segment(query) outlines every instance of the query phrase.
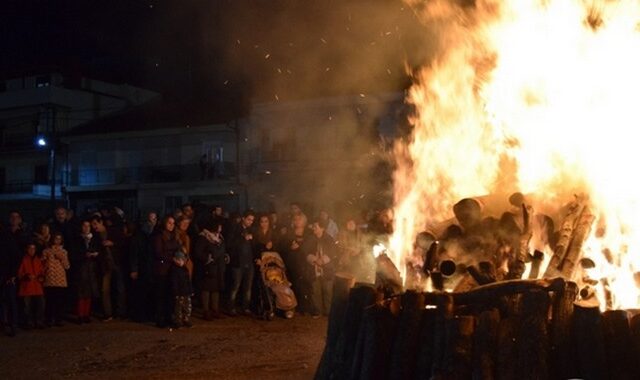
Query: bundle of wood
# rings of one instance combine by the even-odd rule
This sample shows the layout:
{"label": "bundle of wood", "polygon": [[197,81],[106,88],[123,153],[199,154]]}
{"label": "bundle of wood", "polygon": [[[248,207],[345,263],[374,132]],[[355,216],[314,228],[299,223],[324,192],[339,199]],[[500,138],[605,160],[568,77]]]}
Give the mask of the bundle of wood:
{"label": "bundle of wood", "polygon": [[335,296],[329,323],[326,346],[315,379],[562,379],[573,378],[596,379],[602,378],[631,379],[640,376],[640,361],[632,359],[640,357],[640,316],[624,310],[600,312],[599,308],[574,305],[578,291],[575,283],[556,278],[552,280],[511,280],[484,285],[464,293],[424,292],[409,291],[387,300],[374,286],[359,284],[350,289],[346,280],[336,279]]}

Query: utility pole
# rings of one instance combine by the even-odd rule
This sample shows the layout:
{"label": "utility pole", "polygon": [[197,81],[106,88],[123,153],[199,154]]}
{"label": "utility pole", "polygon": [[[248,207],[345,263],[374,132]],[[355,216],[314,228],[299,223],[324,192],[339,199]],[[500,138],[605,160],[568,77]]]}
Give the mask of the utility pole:
{"label": "utility pole", "polygon": [[56,204],[56,196],[55,192],[56,188],[56,147],[57,143],[56,132],[56,109],[53,105],[51,112],[51,125],[50,148],[50,155],[49,159],[50,171],[50,195],[51,211],[55,210]]}

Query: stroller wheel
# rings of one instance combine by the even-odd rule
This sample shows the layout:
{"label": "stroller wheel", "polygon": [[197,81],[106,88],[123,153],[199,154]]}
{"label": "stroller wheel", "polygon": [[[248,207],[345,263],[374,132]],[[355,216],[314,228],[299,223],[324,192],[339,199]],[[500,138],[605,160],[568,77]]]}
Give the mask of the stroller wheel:
{"label": "stroller wheel", "polygon": [[294,312],[290,310],[285,312],[285,318],[288,319],[292,319],[294,316]]}
{"label": "stroller wheel", "polygon": [[266,313],[265,319],[269,321],[272,321],[274,319],[275,315],[273,312],[270,312]]}

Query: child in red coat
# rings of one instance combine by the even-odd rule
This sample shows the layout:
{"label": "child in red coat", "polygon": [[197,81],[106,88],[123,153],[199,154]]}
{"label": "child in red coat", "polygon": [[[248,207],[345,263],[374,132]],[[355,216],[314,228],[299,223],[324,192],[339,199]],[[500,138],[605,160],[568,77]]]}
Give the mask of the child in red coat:
{"label": "child in red coat", "polygon": [[23,258],[18,271],[18,277],[20,281],[18,295],[23,298],[24,306],[24,312],[26,320],[26,327],[30,327],[43,328],[44,296],[43,281],[44,283],[44,267],[41,259],[36,256],[36,244],[30,243],[25,247],[26,253]]}

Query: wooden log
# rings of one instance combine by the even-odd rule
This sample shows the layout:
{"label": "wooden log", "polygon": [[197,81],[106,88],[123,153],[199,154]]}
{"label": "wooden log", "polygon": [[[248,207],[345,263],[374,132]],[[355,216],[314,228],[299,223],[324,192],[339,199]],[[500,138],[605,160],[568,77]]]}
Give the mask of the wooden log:
{"label": "wooden log", "polygon": [[473,350],[473,367],[472,380],[491,380],[496,378],[496,364],[498,348],[498,332],[500,321],[500,312],[496,309],[492,309],[481,312],[478,318],[478,324],[474,335]]}
{"label": "wooden log", "polygon": [[418,332],[420,343],[417,350],[416,370],[413,379],[419,380],[426,379],[430,379],[432,376],[432,368],[436,352],[439,352],[440,348],[435,345],[435,339],[438,315],[438,310],[434,308],[430,308],[423,311]]}
{"label": "wooden log", "polygon": [[349,297],[349,293],[355,282],[355,278],[348,273],[340,272],[334,276],[333,292],[332,301],[327,330],[327,336],[324,350],[314,377],[316,379],[330,379],[332,375],[336,353],[336,345],[343,328],[345,314]]}
{"label": "wooden log", "polygon": [[371,285],[357,284],[350,291],[342,327],[336,344],[334,361],[332,367],[332,378],[337,379],[346,379],[351,377],[351,370],[356,348],[356,344],[364,310],[375,302],[376,295],[376,291]]}
{"label": "wooden log", "polygon": [[531,269],[529,273],[529,279],[537,279],[539,276],[540,271],[540,267],[542,263],[544,260],[544,253],[540,251],[536,250],[535,250],[531,258]]}
{"label": "wooden log", "polygon": [[565,215],[560,226],[558,242],[557,243],[552,257],[545,273],[544,277],[556,277],[561,274],[559,268],[565,256],[567,250],[572,240],[574,234],[574,230],[578,220],[584,208],[584,202],[579,198],[569,204]]}
{"label": "wooden log", "polygon": [[607,376],[613,379],[618,379],[622,380],[636,378],[638,374],[634,377],[631,370],[631,361],[640,359],[631,357],[632,342],[633,343],[629,324],[628,313],[626,310],[609,310],[602,314],[602,321],[605,351],[607,363]]}
{"label": "wooden log", "polygon": [[357,340],[357,342],[350,379],[369,379],[374,380],[378,379],[382,380],[387,378],[392,342],[396,327],[397,318],[392,314],[387,307],[376,305],[367,309],[363,316]]}
{"label": "wooden log", "polygon": [[507,275],[507,279],[521,279],[525,270],[525,264],[528,254],[529,245],[532,235],[532,230],[531,228],[533,211],[531,207],[527,206],[524,203],[520,206],[522,207],[523,223],[523,228],[518,243],[518,247],[515,247],[515,256],[509,264],[509,271]]}
{"label": "wooden log", "polygon": [[571,346],[573,349],[572,359],[576,366],[576,374],[572,377],[586,379],[608,379],[604,347],[604,339],[602,329],[602,319],[600,311],[598,307],[584,307],[576,304],[574,308],[571,331]]}
{"label": "wooden log", "polygon": [[534,291],[522,294],[522,313],[518,330],[516,345],[518,353],[517,379],[530,379],[543,380],[549,378],[549,370],[548,351],[549,343],[548,316],[550,304],[550,300],[549,293],[545,291]]}
{"label": "wooden log", "polygon": [[401,303],[402,307],[398,321],[398,327],[393,342],[390,363],[389,379],[410,379],[415,377],[416,369],[416,362],[420,335],[416,333],[420,329],[420,325],[423,311],[425,307],[423,294],[411,291],[407,291],[401,298]]}
{"label": "wooden log", "polygon": [[582,212],[577,224],[573,232],[573,237],[569,247],[561,264],[558,268],[562,276],[567,279],[572,279],[578,266],[583,254],[583,245],[585,241],[589,236],[595,217],[591,212],[589,208],[585,207]]}
{"label": "wooden log", "polygon": [[572,355],[571,338],[570,334],[575,300],[577,296],[578,288],[577,284],[573,282],[567,282],[564,289],[554,292],[550,332],[551,337],[550,354],[550,365],[551,377],[557,379],[566,379],[574,377],[576,373],[574,362]]}
{"label": "wooden log", "polygon": [[631,348],[631,357],[634,358],[631,363],[631,371],[636,374],[640,374],[640,360],[637,359],[640,358],[640,313],[631,318],[630,325],[630,330],[632,343]]}
{"label": "wooden log", "polygon": [[472,358],[473,336],[475,329],[475,318],[472,316],[456,316],[454,317],[445,317],[442,332],[442,355],[440,355],[439,360],[434,361],[433,370],[433,377],[445,379],[470,379],[472,372]]}
{"label": "wooden log", "polygon": [[492,283],[496,281],[496,276],[495,267],[492,262],[487,261],[483,261],[478,264],[477,268],[474,264],[466,268],[469,273],[479,285],[486,285]]}
{"label": "wooden log", "polygon": [[551,291],[557,291],[563,289],[565,282],[561,277],[554,279],[522,280],[515,280],[498,282],[478,287],[468,292],[462,293],[451,293],[450,295],[456,305],[480,304],[485,303],[489,300],[520,293],[525,293],[536,290]]}

